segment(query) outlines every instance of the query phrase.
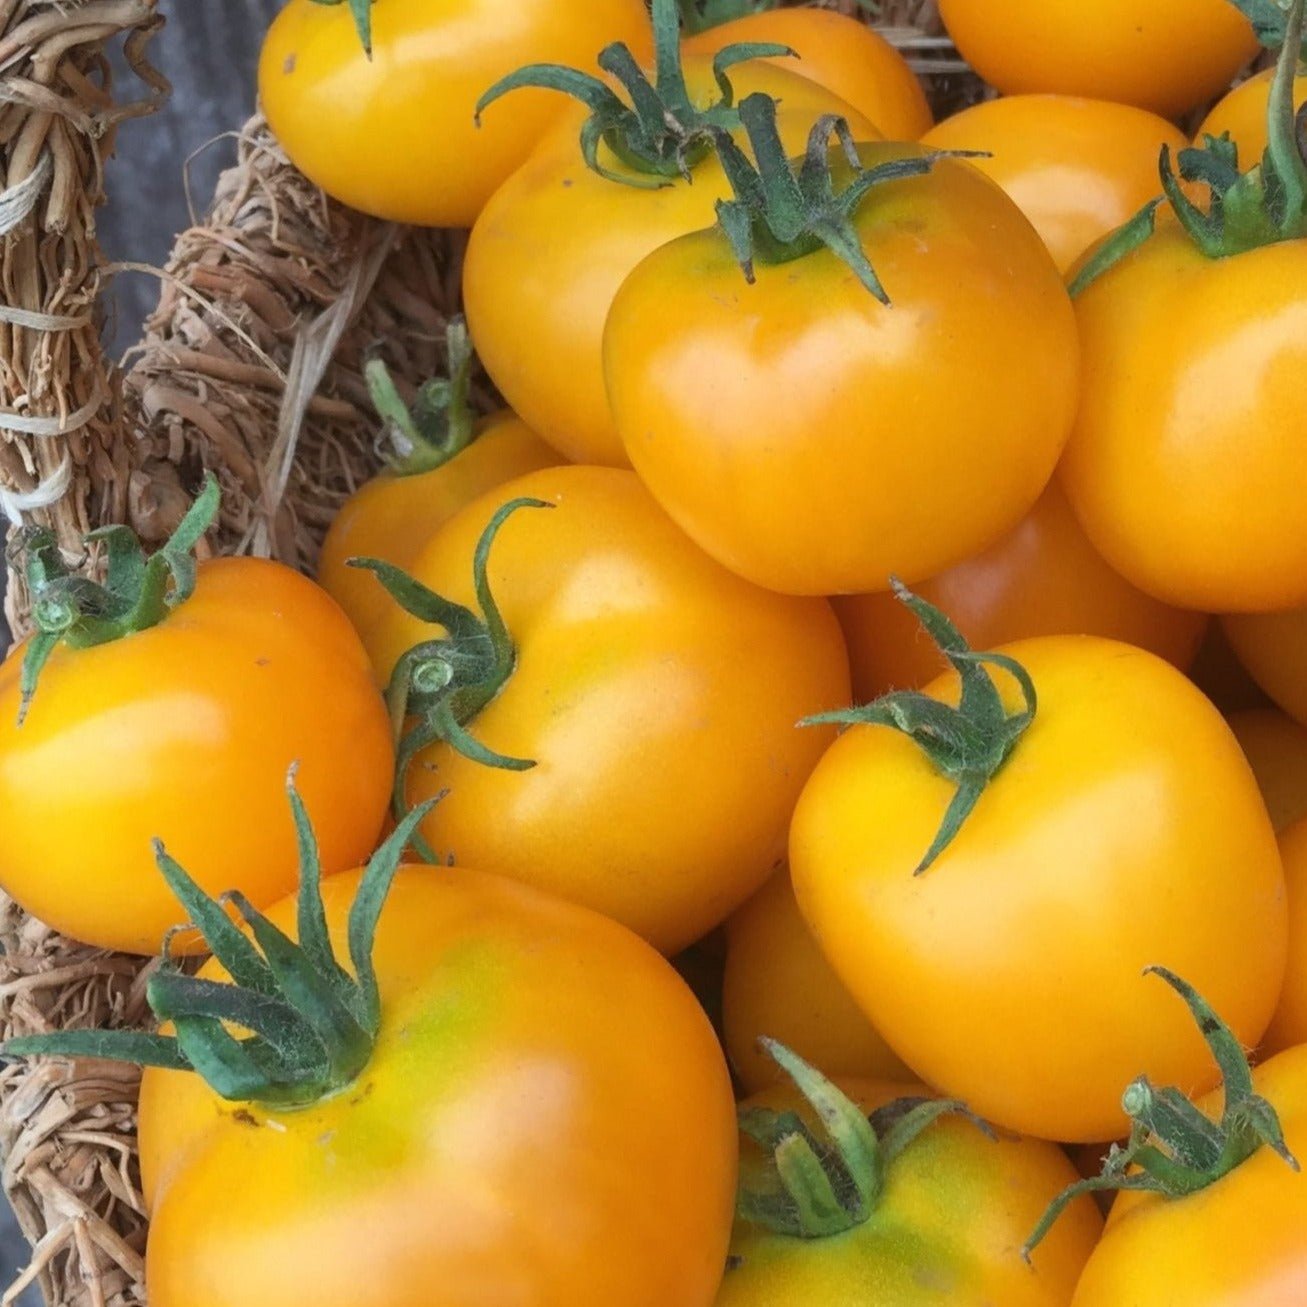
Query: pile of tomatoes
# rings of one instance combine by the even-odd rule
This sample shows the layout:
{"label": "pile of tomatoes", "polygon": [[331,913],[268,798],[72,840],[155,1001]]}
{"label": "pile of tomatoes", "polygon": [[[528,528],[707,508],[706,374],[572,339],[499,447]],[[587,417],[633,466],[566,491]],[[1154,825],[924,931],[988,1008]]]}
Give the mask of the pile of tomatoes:
{"label": "pile of tomatoes", "polygon": [[[842,12],[736,0],[477,0],[291,0],[268,34],[260,83],[267,118],[294,162],[334,197],[386,220],[471,228],[446,377],[403,395],[379,361],[368,372],[392,465],[345,504],[327,535],[316,584],[269,560],[192,556],[219,506],[210,480],[170,542],[149,559],[124,527],[95,533],[105,580],[88,580],[39,529],[20,535],[36,631],[0,668],[0,885],[42,921],[97,947],[163,955],[148,982],[158,1033],[67,1031],[3,1050],[143,1062],[140,1135],[151,1307],[431,1307],[908,1307],[1242,1307],[1307,1302],[1307,802],[1307,129],[1302,0],[1115,0],[1109,4],[940,0],[956,46],[999,94],[936,125],[919,82],[889,43]],[[480,418],[468,406],[476,356],[508,407]],[[1265,44],[1277,63],[1225,95]]]}

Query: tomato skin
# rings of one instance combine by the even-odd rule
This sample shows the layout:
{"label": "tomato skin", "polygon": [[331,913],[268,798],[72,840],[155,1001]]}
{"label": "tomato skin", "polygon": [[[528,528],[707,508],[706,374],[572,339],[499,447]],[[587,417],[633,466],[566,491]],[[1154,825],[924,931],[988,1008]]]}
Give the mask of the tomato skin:
{"label": "tomato skin", "polygon": [[1278,612],[1226,616],[1220,624],[1241,664],[1270,698],[1300,724],[1307,725],[1307,677],[1303,671],[1307,658],[1307,608]]}
{"label": "tomato skin", "polygon": [[[151,1070],[144,1075],[140,1113],[142,1168],[152,1218],[146,1278],[153,1307],[254,1307],[305,1300],[326,1307],[431,1307],[434,1284],[443,1307],[637,1307],[709,1307],[722,1271],[733,1207],[737,1145],[730,1082],[714,1034],[692,996],[662,959],[616,924],[499,878],[460,869],[413,867],[401,871],[381,920],[375,956],[384,1009],[381,1032],[370,1066],[351,1088],[307,1110],[282,1111],[221,1101],[195,1075]],[[345,873],[323,882],[329,925],[340,956],[358,874]],[[287,899],[270,915],[293,934],[294,904]]]}
{"label": "tomato skin", "polygon": [[1150,200],[1161,193],[1158,156],[1164,143],[1175,153],[1189,145],[1186,135],[1165,119],[1131,106],[1060,95],[1020,95],[984,102],[945,120],[922,137],[922,144],[939,149],[984,151],[993,156],[969,161],[998,184],[1030,219],[1064,274],[1093,245],[1129,220]]}
{"label": "tomato skin", "polygon": [[[484,366],[505,398],[531,426],[572,461],[613,466],[629,466],[606,395],[602,358],[603,328],[620,285],[643,258],[671,240],[712,224],[716,200],[730,197],[731,188],[714,156],[693,168],[693,183],[677,179],[655,191],[628,186],[600,176],[585,166],[577,140],[587,110],[578,106],[569,109],[524,165],[492,198],[473,230],[463,267],[464,308]],[[860,139],[877,137],[875,128],[842,100],[786,68],[753,61],[730,70],[737,97],[761,90],[781,100],[780,126],[787,149],[802,152],[813,124],[823,113],[843,113]],[[696,102],[713,103],[720,95],[709,58],[686,57],[686,78]],[[618,167],[606,148],[600,151],[607,167]]]}
{"label": "tomato skin", "polygon": [[1307,813],[1307,729],[1274,708],[1258,708],[1231,713],[1227,719],[1251,766],[1277,832],[1283,831]]}
{"label": "tomato skin", "polygon": [[[804,790],[791,828],[791,867],[800,907],[836,971],[889,1044],[920,1077],[1002,1127],[1043,1138],[1091,1143],[1125,1134],[1121,1089],[1143,1071],[1157,1083],[1208,1087],[1216,1074],[1203,1041],[1174,998],[1142,975],[1146,966],[1165,965],[1193,980],[1251,1048],[1270,1021],[1284,975],[1287,928],[1284,880],[1272,827],[1248,764],[1218,712],[1179,672],[1147,652],[1090,637],[1040,637],[1003,647],[1029,670],[1040,695],[1037,718],[939,861],[920,877],[912,874],[937,831],[954,789],[912,741],[885,727],[855,726],[828,751]],[[956,678],[949,674],[927,686],[926,694],[956,703]],[[1012,710],[1018,702],[1012,678],[999,672],[997,682]]]}
{"label": "tomato skin", "polygon": [[[1089,1259],[1072,1307],[1285,1307],[1302,1302],[1307,1291],[1307,1182],[1268,1148],[1264,1148],[1213,1186],[1182,1199],[1167,1200],[1153,1194],[1121,1193],[1115,1200],[1102,1241]],[[1255,1089],[1277,1109],[1288,1146],[1299,1159],[1307,1155],[1307,1048],[1294,1048],[1254,1070]],[[1218,1090],[1199,1106],[1215,1120],[1220,1114],[1221,1095]]]}
{"label": "tomato skin", "polygon": [[500,78],[531,62],[554,62],[596,71],[596,56],[610,41],[625,41],[642,57],[651,45],[650,25],[639,0],[447,0],[435,10],[428,0],[389,0],[373,7],[373,56],[366,58],[348,4],[325,5],[311,0],[289,0],[272,24],[263,46],[259,67],[259,96],[270,126],[296,166],[333,197],[376,218],[427,226],[468,227],[494,190],[522,161],[559,114],[560,97],[540,89],[515,93],[511,104],[491,105],[479,129],[473,116],[478,99]]}
{"label": "tomato skin", "polygon": [[[1228,133],[1239,147],[1240,167],[1247,168],[1260,161],[1268,145],[1268,108],[1270,87],[1274,76],[1274,69],[1267,69],[1247,80],[1224,97],[1212,110],[1195,135],[1195,142],[1199,144],[1209,135],[1218,137]],[[1294,103],[1297,109],[1307,103],[1307,74],[1300,74],[1295,80]]]}
{"label": "tomato skin", "polygon": [[[757,264],[757,284],[749,286],[720,232],[704,231],[665,246],[636,268],[616,298],[605,334],[605,365],[615,417],[634,467],[664,508],[706,552],[754,583],[791,594],[861,593],[887,588],[892,573],[910,582],[936,573],[993,543],[1016,524],[1043,492],[1063,446],[1075,405],[1078,352],[1070,303],[1052,260],[1027,221],[995,185],[961,162],[943,160],[928,175],[875,187],[855,214],[855,226],[894,306],[881,305],[840,260],[825,249],[783,266]],[[875,144],[858,147],[867,167],[920,152],[917,146]]]}
{"label": "tomato skin", "polygon": [[1307,481],[1301,450],[1307,438],[1307,416],[1293,393],[1307,361],[1307,240],[1289,241],[1220,260],[1207,260],[1173,221],[1089,288],[1076,302],[1083,350],[1082,406],[1060,471],[1063,484],[1088,536],[1109,563],[1141,589],[1177,606],[1212,612],[1250,612],[1293,607],[1307,600],[1307,535],[1301,529],[1301,504]]}
{"label": "tomato skin", "polygon": [[[448,787],[449,792],[421,828],[432,847],[464,864],[487,866],[613,916],[668,953],[675,953],[722,921],[758,888],[784,857],[786,828],[799,790],[834,732],[795,729],[801,717],[849,702],[847,658],[840,629],[827,602],[775,596],[742,582],[701,554],[662,513],[632,473],[615,469],[562,467],[526,476],[483,497],[452,519],[413,561],[413,576],[448,598],[473,605],[472,562],[475,545],[495,509],[520,496],[558,504],[554,510],[520,509],[501,530],[490,557],[489,582],[517,648],[516,668],[497,698],[468,725],[473,735],[499,754],[538,762],[529,772],[506,772],[468,761],[441,743],[420,754],[409,774],[408,798],[414,804]],[[397,609],[385,628],[383,676],[402,651],[431,638],[433,629]]]}
{"label": "tomato skin", "polygon": [[1289,915],[1289,936],[1288,965],[1278,1007],[1258,1052],[1265,1058],[1307,1042],[1307,820],[1300,818],[1280,831],[1279,841],[1287,888]]}
{"label": "tomato skin", "polygon": [[910,1080],[912,1075],[871,1026],[825,960],[797,908],[788,872],[780,871],[727,922],[727,947],[722,994],[724,1039],[731,1063],[745,1092],[755,1092],[783,1077],[778,1065],[757,1044],[761,1037],[773,1038],[830,1075],[892,1080]]}
{"label": "tomato skin", "polygon": [[[987,649],[1036,635],[1085,634],[1121,640],[1156,653],[1183,670],[1192,662],[1208,622],[1207,616],[1170,608],[1143,594],[1111,570],[1088,542],[1059,486],[1054,481],[1017,529],[986,551],[914,587],[916,593],[946,613],[975,649]],[[856,702],[867,703],[891,689],[918,688],[937,677],[945,663],[908,608],[888,592],[837,599],[834,603],[849,645]]]}
{"label": "tomato skin", "polygon": [[373,573],[346,565],[351,557],[379,558],[405,569],[427,539],[457,511],[482,494],[514,478],[558,463],[560,457],[511,412],[503,411],[486,418],[476,439],[446,464],[429,472],[406,476],[383,473],[366,483],[341,508],[324,539],[317,580],[341,605],[372,655],[377,625],[392,601]]}
{"label": "tomato skin", "polygon": [[[730,1252],[741,1260],[728,1270],[715,1307],[806,1307],[827,1303],[847,1307],[943,1307],[1068,1307],[1078,1276],[1101,1232],[1102,1222],[1091,1200],[1078,1199],[1034,1256],[1033,1268],[1025,1264],[1018,1250],[1051,1200],[1077,1176],[1070,1162],[1057,1146],[1028,1139],[988,1139],[969,1121],[945,1116],[914,1140],[892,1164],[884,1197],[868,1222],[840,1236],[811,1240],[790,1239],[738,1221]],[[874,1111],[903,1092],[874,1082],[840,1081],[840,1086],[864,1111]],[[746,1105],[796,1112],[815,1126],[812,1112],[793,1089],[778,1087],[748,1100]],[[746,1142],[741,1168],[747,1178],[759,1152]]]}
{"label": "tomato skin", "polygon": [[297,785],[316,828],[328,873],[354,865],[372,851],[385,814],[394,758],[387,712],[361,645],[340,608],[316,585],[280,564],[256,559],[219,559],[199,564],[195,593],[155,627],[85,651],[58,647],[47,664],[24,726],[16,726],[22,644],[0,666],[0,880],[8,893],[39,919],[78,941],[142,955],[157,952],[166,930],[186,920],[156,867],[151,841],[157,836],[210,894],[240,887],[258,907],[273,902],[296,885],[296,841],[284,798],[287,769],[299,763]]}
{"label": "tomato skin", "polygon": [[1220,94],[1260,48],[1249,21],[1228,0],[1108,0],[1089,6],[1078,0],[1010,0],[998,7],[989,0],[939,0],[940,15],[963,57],[989,82],[1005,94],[1048,93],[1083,96],[1137,106],[1173,118]]}
{"label": "tomato skin", "polygon": [[836,12],[809,8],[783,8],[744,16],[685,39],[684,47],[688,52],[713,55],[729,44],[747,42],[774,42],[794,49],[800,58],[771,61],[813,80],[849,103],[873,123],[888,140],[915,140],[932,126],[931,110],[921,84],[899,51],[864,22]]}

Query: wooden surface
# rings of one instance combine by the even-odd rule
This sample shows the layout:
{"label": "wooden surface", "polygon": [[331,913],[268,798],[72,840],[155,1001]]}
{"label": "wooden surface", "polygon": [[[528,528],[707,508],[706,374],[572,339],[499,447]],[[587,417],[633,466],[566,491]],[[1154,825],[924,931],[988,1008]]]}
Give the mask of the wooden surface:
{"label": "wooden surface", "polygon": [[[187,158],[211,142],[190,167],[191,193],[202,213],[216,172],[232,158],[231,144],[214,139],[239,126],[255,107],[254,73],[261,36],[281,0],[160,0],[168,24],[154,45],[154,62],[171,81],[175,92],[165,110],[152,118],[126,123],[120,131],[117,156],[108,170],[107,185],[111,198],[100,223],[101,241],[110,259],[159,265],[165,261],[174,236],[190,223],[182,174]],[[140,274],[123,274],[111,289],[107,335],[112,349],[119,354],[138,338],[141,321],[158,297],[158,282]],[[4,1204],[0,1204],[0,1288],[27,1262],[27,1247]],[[40,1299],[34,1292],[20,1300],[21,1307],[37,1307]],[[0,622],[0,648],[8,641]]]}

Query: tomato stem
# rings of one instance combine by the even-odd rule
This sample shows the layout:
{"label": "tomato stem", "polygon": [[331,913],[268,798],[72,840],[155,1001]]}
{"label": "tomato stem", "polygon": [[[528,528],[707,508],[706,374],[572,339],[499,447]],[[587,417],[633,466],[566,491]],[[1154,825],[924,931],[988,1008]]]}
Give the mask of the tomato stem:
{"label": "tomato stem", "polygon": [[[877,299],[887,305],[891,302],[864,251],[852,218],[873,187],[928,173],[943,154],[936,151],[890,161],[864,170],[847,121],[835,114],[820,117],[811,132],[805,157],[797,172],[787,156],[777,126],[777,101],[762,93],[747,96],[739,108],[757,163],[752,163],[728,133],[716,128],[712,134],[720,160],[736,197],[716,204],[719,223],[751,285],[755,279],[755,261],[781,265],[827,248],[847,264]],[[836,191],[829,144],[833,134],[853,177],[843,191]]]}
{"label": "tomato stem", "polygon": [[475,588],[481,615],[434,592],[394,565],[378,559],[352,558],[347,565],[372,571],[390,594],[409,614],[444,629],[444,635],[417,645],[400,656],[386,694],[398,740],[393,806],[397,818],[407,813],[406,784],[409,769],[418,754],[439,740],[477,763],[505,770],[522,771],[536,766],[534,761],[511,758],[494,752],[464,729],[499,693],[514,671],[516,649],[488,583],[488,562],[494,540],[507,520],[521,508],[553,509],[552,503],[521,497],[497,509],[478,541],[473,563]]}
{"label": "tomato stem", "polygon": [[[327,930],[318,849],[309,818],[295,787],[293,767],[286,783],[301,852],[296,943],[237,891],[216,899],[206,894],[156,840],[156,861],[162,875],[232,981],[219,982],[186,974],[170,953],[171,933],[164,943],[160,966],[147,983],[147,999],[155,1017],[174,1026],[175,1035],[99,1030],[63,1031],[9,1040],[0,1046],[0,1057],[52,1056],[101,1058],[200,1074],[223,1099],[287,1108],[308,1106],[349,1086],[367,1067],[381,1023],[381,1000],[372,959],[377,923],[405,850],[419,824],[437,800],[418,806],[406,817],[368,863],[350,911],[347,934],[353,976],[338,962]],[[247,927],[243,931],[233,922],[224,905],[232,904]],[[241,1036],[232,1033],[233,1026],[251,1033]]]}
{"label": "tomato stem", "polygon": [[[1039,702],[1036,689],[1025,667],[1005,654],[974,652],[952,622],[938,609],[893,579],[894,595],[911,610],[960,678],[961,698],[956,708],[918,691],[892,692],[868,705],[818,715],[805,720],[801,725],[880,725],[903,732],[923,749],[933,764],[958,786],[935,838],[916,871],[917,876],[928,870],[953,841],[989,784],[1003,767],[1034,720]],[[1015,679],[1025,702],[1022,710],[1009,714],[987,666],[1000,667]]]}
{"label": "tomato stem", "polygon": [[365,377],[373,406],[381,418],[394,453],[386,459],[392,473],[397,476],[421,475],[446,465],[476,439],[476,420],[469,401],[475,356],[464,317],[457,315],[448,322],[446,330],[447,376],[430,380],[420,388],[411,409],[403,400],[383,359],[371,358],[365,366]]}
{"label": "tomato stem", "polygon": [[[740,120],[727,70],[739,63],[759,58],[795,56],[790,48],[774,43],[737,43],[723,48],[714,58],[713,67],[721,99],[703,109],[692,101],[683,72],[677,0],[653,0],[652,15],[655,50],[655,77],[652,83],[624,42],[611,44],[600,53],[597,64],[625,89],[631,103],[624,102],[606,82],[584,71],[551,64],[532,64],[502,78],[481,97],[476,109],[478,124],[485,109],[502,96],[521,87],[538,87],[560,91],[580,100],[592,110],[581,131],[581,149],[587,166],[609,181],[652,190],[671,184],[673,177],[690,178],[693,168],[712,152],[712,132],[737,130]],[[599,157],[602,142],[624,167],[624,171],[611,170]]]}
{"label": "tomato stem", "polygon": [[221,494],[215,477],[206,473],[202,490],[169,539],[148,560],[137,536],[127,526],[113,525],[92,531],[83,539],[87,545],[102,542],[106,551],[106,577],[103,586],[69,569],[54,534],[45,527],[26,527],[9,546],[9,558],[16,566],[21,560],[31,600],[34,632],[27,645],[21,669],[18,725],[25,722],[42,672],[55,648],[62,644],[80,650],[121,639],[159,624],[194,592],[197,565],[193,552],[216,518]]}
{"label": "tomato stem", "polygon": [[[1231,0],[1253,20],[1260,38],[1281,48],[1268,102],[1268,146],[1262,158],[1243,172],[1238,145],[1229,135],[1207,136],[1202,146],[1181,150],[1174,160],[1169,146],[1162,147],[1159,168],[1164,197],[1199,251],[1209,259],[1222,259],[1278,243],[1307,238],[1307,106],[1301,114],[1294,111],[1294,86],[1304,42],[1304,12],[1307,0],[1289,0],[1287,7],[1276,0]],[[1104,244],[1071,284],[1071,295],[1078,296],[1154,235],[1161,199],[1152,201]],[[1183,183],[1206,184],[1212,196],[1206,211],[1189,198]]]}
{"label": "tomato stem", "polygon": [[895,1101],[868,1118],[846,1095],[807,1062],[779,1042],[764,1038],[759,1043],[797,1087],[820,1119],[826,1139],[819,1139],[797,1114],[750,1107],[740,1112],[740,1130],[771,1156],[774,1173],[767,1187],[755,1189],[742,1182],[736,1203],[740,1219],[798,1240],[839,1236],[869,1219],[883,1194],[889,1167],[915,1139],[943,1115],[962,1114],[988,1134],[990,1129],[954,1101],[909,1098]]}
{"label": "tomato stem", "polygon": [[1220,1122],[1212,1121],[1176,1088],[1156,1089],[1145,1075],[1130,1084],[1123,1097],[1123,1107],[1133,1126],[1126,1146],[1113,1145],[1099,1176],[1076,1182],[1054,1200],[1022,1250],[1027,1261],[1069,1204],[1084,1193],[1126,1190],[1153,1192],[1172,1200],[1204,1190],[1235,1170],[1266,1145],[1296,1171],[1301,1167],[1288,1148],[1275,1107],[1255,1093],[1250,1063],[1236,1035],[1189,983],[1163,967],[1151,967],[1145,974],[1159,975],[1185,1002],[1223,1074],[1224,1104]]}

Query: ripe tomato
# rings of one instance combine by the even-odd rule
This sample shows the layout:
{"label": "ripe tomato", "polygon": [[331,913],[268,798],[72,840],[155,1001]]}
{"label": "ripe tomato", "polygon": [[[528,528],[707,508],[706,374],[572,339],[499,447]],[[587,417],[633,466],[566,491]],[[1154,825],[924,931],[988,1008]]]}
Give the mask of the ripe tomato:
{"label": "ripe tomato", "polygon": [[1301,724],[1307,725],[1307,639],[1307,608],[1281,612],[1230,616],[1223,619],[1221,625],[1240,662],[1266,694],[1287,713]]}
{"label": "ripe tomato", "polygon": [[1284,714],[1272,708],[1258,708],[1231,713],[1227,719],[1251,766],[1277,831],[1282,831],[1307,813],[1307,729]]}
{"label": "ripe tomato", "polygon": [[782,1077],[779,1068],[758,1044],[762,1036],[780,1041],[806,1060],[838,1076],[858,1076],[871,1079],[910,1080],[912,1075],[873,1029],[818,949],[796,905],[788,873],[781,871],[727,922],[727,947],[722,995],[724,1039],[731,1062],[746,1092],[754,1092]]}
{"label": "ripe tomato", "polygon": [[[676,529],[629,471],[563,466],[523,477],[477,500],[452,519],[413,560],[412,575],[455,603],[475,603],[473,556],[488,523],[500,507],[524,497],[558,506],[551,511],[525,508],[507,520],[490,551],[489,584],[516,648],[514,669],[497,695],[465,726],[478,743],[508,758],[536,762],[529,770],[510,771],[473,761],[442,741],[422,750],[407,774],[411,804],[448,787],[449,795],[422,825],[431,847],[470,865],[486,866],[612,915],[670,954],[704,935],[751,895],[783,858],[788,820],[799,791],[829,738],[814,739],[794,725],[806,713],[848,702],[847,658],[838,624],[825,601],[785,598],[752,587],[713,563]],[[397,608],[382,632],[381,674],[388,675],[402,652],[432,638],[433,627]]]}
{"label": "ripe tomato", "polygon": [[[326,1307],[464,1307],[530,1302],[534,1307],[709,1307],[720,1276],[730,1227],[737,1158],[730,1082],[712,1030],[692,997],[662,958],[614,923],[507,881],[461,868],[402,868],[382,914],[372,957],[380,994],[379,1029],[366,1066],[346,1088],[298,1109],[224,1100],[193,1073],[150,1068],[143,1079],[139,1120],[143,1181],[151,1216],[146,1280],[152,1307],[191,1307],[201,1285],[205,1307],[250,1307],[302,1301]],[[361,878],[358,872],[329,877],[323,884],[327,929],[344,957],[349,910]],[[296,903],[285,899],[269,913],[276,926],[296,934]],[[227,972],[211,961],[201,975],[221,981]]]}
{"label": "ripe tomato", "polygon": [[[1052,1198],[1076,1177],[1067,1156],[1053,1144],[1014,1137],[988,1138],[974,1122],[944,1114],[889,1160],[867,1219],[838,1234],[807,1239],[772,1231],[757,1223],[738,1218],[731,1248],[732,1257],[715,1307],[805,1307],[825,1303],[849,1307],[944,1307],[1068,1307],[1079,1275],[1102,1230],[1102,1220],[1090,1199],[1080,1199],[1027,1266],[1019,1246]],[[823,1139],[823,1126],[812,1106],[791,1086],[778,1086],[745,1101],[741,1110],[798,1114],[817,1139]],[[905,1091],[882,1083],[851,1080],[838,1085],[863,1113],[875,1113]],[[748,1138],[742,1144],[742,1191],[774,1184],[763,1152]]]}
{"label": "ripe tomato", "polygon": [[393,602],[374,575],[346,566],[349,558],[359,556],[379,558],[405,568],[430,536],[459,509],[490,489],[516,477],[558,463],[558,455],[511,412],[502,411],[485,419],[472,443],[447,462],[430,471],[404,475],[384,472],[366,484],[342,506],[324,540],[318,572],[319,582],[343,607],[371,654],[382,615]]}
{"label": "ripe tomato", "polygon": [[865,23],[844,14],[814,8],[781,8],[748,14],[686,38],[685,48],[692,53],[712,55],[729,44],[748,42],[778,43],[794,50],[800,58],[797,65],[786,59],[783,64],[833,92],[873,123],[888,140],[915,140],[932,126],[932,114],[920,82],[897,49]]}
{"label": "ripe tomato", "polygon": [[384,818],[394,759],[387,711],[358,638],[335,602],[313,583],[276,562],[241,558],[200,563],[195,592],[154,627],[87,649],[58,648],[49,659],[25,724],[16,725],[24,644],[14,649],[0,668],[0,884],[33,915],[69,936],[97,946],[137,953],[155,952],[165,932],[185,919],[155,869],[150,842],[160,837],[211,893],[237,887],[258,905],[276,900],[294,886],[295,840],[284,814],[282,781],[289,765],[299,762],[299,784],[319,832],[324,865],[332,872],[354,865],[372,850]]}
{"label": "ripe tomato", "polygon": [[[1072,1307],[1121,1307],[1122,1303],[1182,1304],[1186,1307],[1282,1307],[1302,1301],[1307,1278],[1307,1180],[1268,1147],[1263,1148],[1211,1186],[1183,1198],[1167,1198],[1159,1194],[1121,1192],[1114,1202],[1102,1240],[1089,1259]],[[1307,1157],[1307,1048],[1293,1048],[1254,1071],[1255,1090],[1277,1110],[1288,1148],[1299,1158]],[[1220,1091],[1199,1105],[1212,1119],[1220,1112]]]}
{"label": "ripe tomato", "polygon": [[[1052,260],[1025,218],[998,188],[964,163],[945,159],[927,175],[886,181],[866,194],[851,224],[893,305],[888,308],[827,248],[781,264],[757,261],[755,285],[747,284],[726,235],[714,228],[670,243],[639,264],[615,299],[604,338],[605,367],[616,424],[636,470],[672,518],[712,557],[757,584],[791,594],[861,593],[886,588],[893,573],[912,580],[935,574],[990,545],[1015,526],[1043,492],[1061,451],[1075,405],[1078,353],[1069,301]],[[923,154],[917,146],[874,144],[857,147],[865,169]],[[837,160],[837,185],[850,183],[850,169]]]}
{"label": "ripe tomato", "polygon": [[1064,273],[1094,244],[1124,224],[1161,191],[1158,173],[1159,154],[1164,143],[1177,152],[1189,143],[1179,128],[1152,113],[1124,105],[1059,95],[1020,95],[985,102],[949,118],[922,137],[922,143],[935,149],[985,151],[990,157],[973,159],[973,165],[997,182],[1030,219]]}
{"label": "ripe tomato", "polygon": [[[464,263],[463,288],[466,313],[485,368],[508,402],[532,428],[574,462],[627,466],[605,389],[602,356],[603,329],[615,296],[627,276],[645,256],[675,238],[712,223],[715,201],[730,195],[730,186],[714,156],[697,163],[690,179],[669,179],[658,190],[623,184],[597,174],[585,165],[577,141],[587,110],[579,106],[567,112],[526,163],[492,198],[473,230]],[[876,130],[849,105],[787,68],[753,61],[729,70],[737,95],[762,90],[782,100],[781,130],[788,149],[801,152],[813,123],[824,113],[845,114],[860,138],[876,137]],[[704,106],[721,96],[708,56],[687,57],[684,70],[693,100]],[[605,145],[600,152],[605,167],[621,169]],[[512,112],[516,94],[503,107]]]}
{"label": "ripe tomato", "polygon": [[1307,820],[1300,818],[1281,831],[1279,841],[1286,880],[1289,911],[1289,934],[1288,967],[1278,1007],[1261,1045],[1261,1056],[1269,1056],[1299,1045],[1307,1044]]}
{"label": "ripe tomato", "polygon": [[1081,0],[1010,0],[996,7],[991,0],[939,0],[940,13],[961,54],[989,82],[1005,94],[1037,92],[1084,96],[1142,107],[1173,118],[1219,94],[1258,51],[1258,41],[1248,20],[1227,0],[1109,0],[1089,6]]}
{"label": "ripe tomato", "polygon": [[[919,595],[946,613],[974,648],[986,649],[1035,635],[1086,634],[1116,639],[1150,650],[1184,670],[1192,661],[1207,624],[1207,617],[1167,607],[1139,591],[1111,570],[1089,543],[1055,482],[1014,532],[989,549],[914,588]],[[943,665],[940,653],[923,634],[914,616],[889,592],[839,599],[834,603],[849,645],[856,702],[866,703],[891,689],[917,688],[936,678]]]}
{"label": "ripe tomato", "polygon": [[[1156,1078],[1188,1085],[1211,1083],[1211,1061],[1200,1038],[1170,994],[1140,973],[1158,962],[1193,978],[1251,1047],[1267,1026],[1283,980],[1287,931],[1284,883],[1274,833],[1248,764],[1217,710],[1176,670],[1149,653],[1094,637],[1040,637],[1000,650],[1026,667],[1039,697],[1036,715],[941,856],[924,874],[913,875],[957,789],[907,736],[881,726],[855,726],[827,752],[803,792],[792,825],[790,858],[798,901],[825,954],[871,1021],[913,1071],[997,1124],[1042,1138],[1091,1143],[1122,1134],[1121,1088],[1141,1067]],[[959,678],[951,672],[925,688],[928,700],[957,703]],[[1010,671],[996,671],[994,681],[1010,713],[1022,702]]]}
{"label": "ripe tomato", "polygon": [[259,66],[259,96],[272,130],[296,166],[336,199],[380,218],[429,226],[469,227],[492,192],[522,161],[559,112],[558,98],[535,90],[517,98],[512,113],[489,116],[479,131],[474,117],[477,100],[496,80],[525,64],[547,60],[593,68],[599,51],[611,41],[625,41],[643,52],[649,45],[649,23],[641,0],[462,0],[434,7],[426,0],[386,0],[372,8],[372,55],[366,55],[348,3],[289,0],[268,31]]}
{"label": "ripe tomato", "polygon": [[1089,287],[1077,300],[1083,363],[1080,413],[1061,468],[1063,484],[1087,534],[1109,563],[1141,589],[1177,606],[1212,612],[1279,610],[1307,602],[1307,534],[1301,530],[1301,502],[1307,490],[1307,466],[1300,453],[1307,436],[1307,415],[1293,392],[1307,365],[1307,240],[1290,240],[1219,259],[1205,258],[1178,223],[1171,222]]}
{"label": "ripe tomato", "polygon": [[[1196,134],[1194,139],[1200,144],[1207,135],[1218,136],[1228,133],[1238,146],[1241,166],[1249,167],[1258,162],[1266,150],[1268,142],[1267,116],[1269,95],[1275,69],[1267,69],[1251,78],[1232,91],[1215,106]],[[1294,105],[1300,109],[1307,102],[1307,73],[1295,79]]]}

